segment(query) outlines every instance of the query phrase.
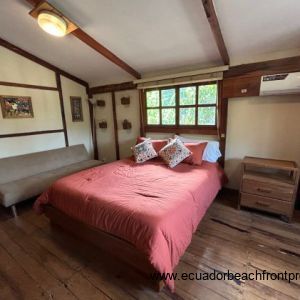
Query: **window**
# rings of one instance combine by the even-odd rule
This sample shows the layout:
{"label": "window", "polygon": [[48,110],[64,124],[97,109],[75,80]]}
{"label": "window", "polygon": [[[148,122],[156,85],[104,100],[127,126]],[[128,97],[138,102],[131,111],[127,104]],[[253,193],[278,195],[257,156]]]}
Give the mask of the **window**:
{"label": "window", "polygon": [[209,83],[185,86],[172,87],[146,90],[145,94],[146,102],[145,108],[146,110],[146,125],[149,127],[174,127],[178,128],[189,127],[217,127],[217,113],[218,91],[217,82],[212,83]]}

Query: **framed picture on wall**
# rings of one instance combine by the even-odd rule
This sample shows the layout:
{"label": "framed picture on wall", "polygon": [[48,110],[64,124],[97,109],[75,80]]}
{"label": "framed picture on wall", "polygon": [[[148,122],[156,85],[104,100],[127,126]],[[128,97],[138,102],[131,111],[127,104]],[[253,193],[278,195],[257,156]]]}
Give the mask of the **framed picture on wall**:
{"label": "framed picture on wall", "polygon": [[75,122],[82,122],[83,120],[82,104],[82,100],[81,97],[72,97],[71,95],[70,100],[71,105],[72,121]]}
{"label": "framed picture on wall", "polygon": [[34,117],[32,105],[31,97],[23,96],[0,96],[1,107],[2,113],[3,118],[32,118]]}

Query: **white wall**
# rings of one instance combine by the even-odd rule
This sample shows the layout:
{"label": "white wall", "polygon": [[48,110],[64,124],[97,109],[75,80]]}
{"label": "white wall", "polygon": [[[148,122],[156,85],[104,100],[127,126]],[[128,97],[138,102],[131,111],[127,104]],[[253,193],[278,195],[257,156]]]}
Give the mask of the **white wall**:
{"label": "white wall", "polygon": [[[126,91],[115,92],[116,110],[118,129],[117,131],[119,143],[120,158],[123,158],[131,156],[131,146],[135,145],[136,139],[140,133],[140,123],[139,100],[138,90],[130,90]],[[109,162],[116,160],[115,138],[114,133],[113,113],[112,102],[112,97],[111,93],[106,93],[102,94],[93,95],[94,100],[104,100],[106,104],[105,107],[101,107],[95,106],[95,117],[97,128],[97,138],[99,153],[99,159]],[[125,118],[132,123],[132,128],[125,131],[121,125]],[[121,105],[121,97],[130,97],[130,105]],[[99,128],[99,122],[103,121],[103,120],[107,122],[108,128],[104,129]]]}
{"label": "white wall", "polygon": [[240,180],[240,163],[245,155],[279,159],[294,160],[300,165],[300,95],[291,95],[289,96],[275,96],[255,97],[239,98],[229,99],[226,150],[225,170],[229,178],[229,182],[228,187],[238,189]]}
{"label": "white wall", "polygon": [[[64,107],[66,119],[66,123],[67,131],[68,135],[69,145],[84,144],[90,154],[91,158],[93,154],[93,148],[91,132],[90,117],[88,102],[88,98],[86,92],[86,88],[83,86],[63,76],[61,76],[62,91],[63,93]],[[82,102],[83,118],[83,122],[74,122],[72,121],[70,97],[74,97],[81,97]]]}
{"label": "white wall", "polygon": [[[132,154],[131,148],[136,142],[137,137],[140,135],[140,121],[139,98],[139,94],[137,90],[130,90],[126,91],[120,91],[115,94],[116,104],[116,108],[118,128],[118,135],[120,150],[120,158],[125,158],[131,156]],[[122,126],[124,119],[127,119],[132,125],[131,129],[124,130]],[[121,97],[130,97],[130,105],[121,105]]]}
{"label": "white wall", "polygon": [[[95,108],[94,110],[96,126],[97,141],[98,145],[99,159],[107,162],[111,162],[116,160],[116,152],[115,145],[114,128],[113,117],[112,100],[111,93],[101,94],[95,95],[92,97],[96,100],[105,100],[105,106],[103,107],[94,106]],[[99,122],[106,121],[107,123],[107,128],[103,129],[99,128]]]}
{"label": "white wall", "polygon": [[[39,131],[58,130],[63,128],[59,96],[58,91],[6,86],[0,85],[0,95],[21,96],[27,96],[31,97],[34,115],[34,118],[10,119],[4,119],[0,110],[0,135],[4,134],[27,133],[25,132]],[[84,87],[66,78],[62,77],[62,87],[63,91],[65,112],[67,123],[67,127],[70,145],[84,143],[88,151],[92,154],[92,148],[89,111],[88,112],[87,97],[86,92]],[[47,86],[48,87],[56,87],[56,80],[54,72],[32,61],[5,48],[0,46],[0,58],[1,64],[0,81],[24,84]],[[42,134],[18,137],[0,138],[0,158],[34,152],[58,148],[65,147],[64,133]],[[73,123],[71,119],[70,104],[69,96],[77,96],[82,97],[83,105],[84,122]]]}
{"label": "white wall", "polygon": [[1,71],[0,75],[1,77],[1,81],[12,82],[24,84],[39,85],[51,87],[56,87],[56,81],[54,72],[32,61],[5,48],[0,46],[1,67]]}
{"label": "white wall", "polygon": [[0,122],[1,126],[0,130],[0,134],[18,133],[35,131],[52,130],[60,129],[63,127],[62,123],[62,119],[60,109],[60,103],[59,96],[57,91],[44,90],[32,89],[15,87],[1,86],[0,84],[0,95],[23,96],[27,96],[31,97],[34,116],[33,118],[7,119],[3,119],[2,113],[0,113]]}
{"label": "white wall", "polygon": [[36,152],[49,150],[58,148],[65,147],[64,133],[53,133],[49,134],[45,134],[26,136],[21,137],[3,138],[0,139],[0,158],[19,155],[23,154]]}

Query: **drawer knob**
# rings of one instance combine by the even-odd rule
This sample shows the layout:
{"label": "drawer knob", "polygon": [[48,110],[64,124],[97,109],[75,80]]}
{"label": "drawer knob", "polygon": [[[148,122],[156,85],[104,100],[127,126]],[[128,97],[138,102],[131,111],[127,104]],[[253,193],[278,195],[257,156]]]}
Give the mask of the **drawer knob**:
{"label": "drawer knob", "polygon": [[264,193],[271,193],[272,191],[268,189],[261,188],[257,188],[257,191]]}
{"label": "drawer knob", "polygon": [[257,205],[265,207],[269,207],[271,205],[257,201],[256,203]]}
{"label": "drawer knob", "polygon": [[241,89],[241,93],[244,94],[245,94],[249,91],[246,89]]}

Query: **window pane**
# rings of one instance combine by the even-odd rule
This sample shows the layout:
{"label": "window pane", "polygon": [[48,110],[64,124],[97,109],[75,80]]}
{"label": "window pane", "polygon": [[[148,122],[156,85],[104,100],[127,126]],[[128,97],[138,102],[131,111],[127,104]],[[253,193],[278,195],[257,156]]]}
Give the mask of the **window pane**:
{"label": "window pane", "polygon": [[151,125],[155,125],[160,124],[160,113],[159,109],[148,109],[147,112],[147,124]]}
{"label": "window pane", "polygon": [[165,125],[175,125],[176,121],[175,120],[175,110],[174,108],[170,108],[168,109],[162,109],[162,124]]}
{"label": "window pane", "polygon": [[199,86],[198,101],[199,104],[215,104],[217,101],[217,84],[213,84],[209,85],[205,85]]}
{"label": "window pane", "polygon": [[181,125],[195,125],[195,108],[180,108],[179,123]]}
{"label": "window pane", "polygon": [[198,107],[198,125],[216,125],[216,108],[214,107]]}
{"label": "window pane", "polygon": [[175,89],[167,89],[165,90],[161,90],[162,106],[175,106]]}
{"label": "window pane", "polygon": [[194,86],[190,86],[192,87],[188,87],[180,88],[180,90],[179,101],[180,105],[191,105],[195,104],[196,92],[196,87]]}
{"label": "window pane", "polygon": [[150,91],[146,92],[146,103],[147,107],[158,107],[159,105],[159,91],[157,90],[153,90],[155,91]]}

